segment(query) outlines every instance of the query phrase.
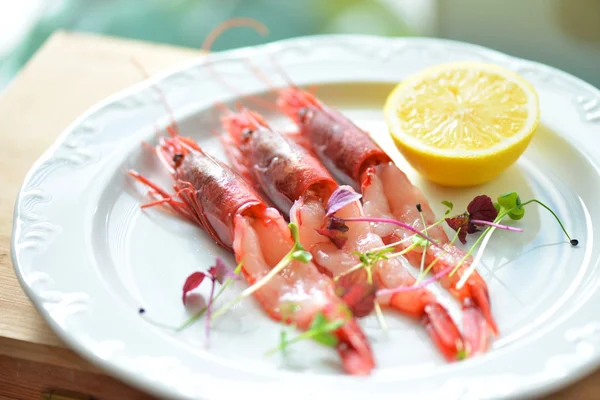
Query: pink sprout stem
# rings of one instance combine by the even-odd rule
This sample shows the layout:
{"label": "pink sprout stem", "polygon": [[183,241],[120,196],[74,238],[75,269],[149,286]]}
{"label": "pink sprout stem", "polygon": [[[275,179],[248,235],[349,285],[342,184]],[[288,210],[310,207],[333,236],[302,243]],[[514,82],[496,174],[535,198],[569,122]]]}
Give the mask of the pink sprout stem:
{"label": "pink sprout stem", "polygon": [[379,296],[393,295],[398,293],[402,293],[411,291],[418,290],[440,279],[444,276],[450,273],[454,267],[453,265],[450,265],[441,271],[417,285],[400,287],[395,288],[391,289],[383,289],[376,292],[376,294],[379,298]]}
{"label": "pink sprout stem", "polygon": [[215,286],[215,279],[213,276],[211,280],[212,284],[210,294],[210,295],[207,306],[206,307],[206,317],[205,328],[206,344],[208,347],[208,342],[210,333],[211,315],[212,306],[214,294]]}
{"label": "pink sprout stem", "polygon": [[364,217],[363,217],[355,217],[351,218],[342,218],[343,221],[350,222],[354,221],[357,222],[363,222],[384,223],[388,223],[396,225],[406,229],[422,237],[430,242],[431,244],[439,247],[437,243],[431,238],[412,226],[407,224],[400,221],[389,218]]}
{"label": "pink sprout stem", "polygon": [[515,227],[513,227],[505,225],[498,224],[496,223],[483,220],[476,220],[474,219],[470,221],[473,222],[471,223],[478,225],[486,225],[491,226],[496,228],[514,232],[523,232],[523,229]]}

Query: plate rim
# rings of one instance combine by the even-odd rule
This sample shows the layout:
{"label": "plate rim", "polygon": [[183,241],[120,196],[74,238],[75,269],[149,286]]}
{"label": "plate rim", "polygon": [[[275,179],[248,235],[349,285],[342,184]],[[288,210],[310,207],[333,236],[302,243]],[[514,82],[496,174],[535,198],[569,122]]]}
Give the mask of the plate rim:
{"label": "plate rim", "polygon": [[[74,130],[84,121],[103,108],[124,99],[168,78],[185,72],[193,68],[230,59],[240,58],[249,55],[275,52],[289,46],[306,42],[336,41],[340,42],[371,41],[384,41],[392,45],[427,43],[444,46],[448,45],[461,47],[490,58],[506,61],[512,61],[558,75],[584,89],[600,100],[600,90],[579,78],[557,68],[541,63],[510,55],[482,46],[455,40],[419,37],[388,37],[373,35],[351,34],[328,34],[306,36],[280,40],[260,45],[250,46],[204,55],[200,54],[191,60],[172,67],[117,92],[99,101],[82,113],[63,130],[54,141],[32,165],[25,176],[17,194],[13,211],[13,223],[11,235],[11,260],[19,283],[38,312],[59,338],[79,355],[108,374],[143,391],[170,397],[175,394],[159,383],[153,382],[146,377],[132,374],[127,369],[115,362],[103,359],[76,340],[68,330],[61,329],[36,296],[36,291],[25,279],[23,268],[17,258],[16,230],[20,217],[19,206],[23,200],[24,189],[30,181],[33,174],[43,163],[51,158]],[[560,378],[553,377],[548,381],[536,383],[508,396],[511,397],[535,395],[540,396],[564,387],[580,379],[600,366],[600,353],[570,369],[567,375]],[[578,145],[576,150],[597,160],[599,156]]]}

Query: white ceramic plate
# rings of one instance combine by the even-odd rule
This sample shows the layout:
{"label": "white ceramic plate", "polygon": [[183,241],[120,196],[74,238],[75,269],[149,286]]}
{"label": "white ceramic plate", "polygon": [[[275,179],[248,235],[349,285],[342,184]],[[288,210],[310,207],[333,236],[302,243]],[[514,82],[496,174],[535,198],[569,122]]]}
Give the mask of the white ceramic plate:
{"label": "white ceramic plate", "polygon": [[[525,198],[538,197],[556,210],[581,245],[571,249],[551,215],[532,206],[521,223],[525,234],[499,233],[490,247],[480,272],[488,282],[494,313],[502,333],[487,355],[454,364],[444,364],[419,326],[391,313],[386,316],[391,327],[387,337],[371,319],[361,321],[373,343],[378,367],[368,379],[345,376],[338,371],[336,354],[309,342],[293,350],[287,362],[278,357],[265,358],[263,353],[277,343],[280,327],[266,318],[250,300],[222,319],[213,330],[210,348],[205,347],[201,323],[179,335],[149,324],[136,313],[141,305],[152,318],[175,326],[187,317],[180,300],[182,282],[191,271],[208,268],[218,254],[233,262],[201,229],[157,211],[142,212],[139,206],[144,197],[123,172],[131,166],[164,184],[169,182],[140,146],[141,140],[154,141],[156,128],[169,122],[159,97],[147,81],[106,100],[76,120],[34,166],[24,181],[15,208],[12,256],[17,273],[28,295],[57,334],[81,355],[128,383],[163,397],[212,399],[254,396],[264,398],[330,398],[335,395],[348,399],[416,397],[454,399],[496,398],[539,395],[562,386],[600,364],[599,247],[593,240],[600,223],[600,93],[589,85],[555,69],[470,45],[439,40],[382,38],[363,36],[326,36],[291,40],[212,55],[153,80],[165,93],[183,133],[196,139],[210,154],[224,156],[213,131],[219,124],[214,102],[235,100],[237,96],[212,75],[209,65],[243,93],[259,93],[268,90],[249,70],[244,58],[249,58],[271,78],[284,85],[270,61],[273,56],[298,85],[319,85],[318,95],[368,129],[380,143],[397,157],[383,123],[381,106],[392,85],[407,75],[432,64],[462,60],[481,60],[502,65],[517,71],[534,84],[541,97],[541,126],[531,145],[518,163],[489,185],[467,190],[446,190],[427,184],[406,167],[415,184],[423,189],[438,212],[440,200],[449,199],[462,209],[475,194],[486,193],[493,197],[515,189]],[[286,123],[280,115],[264,112],[276,127]],[[457,306],[446,297],[442,299],[455,311]]]}

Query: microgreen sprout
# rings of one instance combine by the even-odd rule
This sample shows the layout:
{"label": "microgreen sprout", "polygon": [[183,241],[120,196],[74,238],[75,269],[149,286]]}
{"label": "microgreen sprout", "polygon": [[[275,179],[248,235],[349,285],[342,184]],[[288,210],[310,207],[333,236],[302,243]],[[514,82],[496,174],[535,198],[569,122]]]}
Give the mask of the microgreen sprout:
{"label": "microgreen sprout", "polygon": [[[233,280],[238,280],[241,269],[242,263],[238,264],[235,270],[230,270],[222,260],[217,256],[215,265],[209,268],[208,272],[194,272],[185,281],[183,288],[182,300],[185,306],[187,304],[188,294],[201,285],[206,278],[210,279],[211,285],[210,294],[207,302],[202,298],[203,307],[193,316],[175,331],[180,331],[184,329],[205,313],[207,314],[205,329],[206,337],[208,341],[210,330],[210,316],[214,302],[217,298]],[[222,286],[216,296],[215,289],[217,281]]]}
{"label": "microgreen sprout", "polygon": [[415,247],[425,247],[427,246],[429,242],[425,239],[422,237],[417,235],[413,235],[412,237],[411,235],[411,241],[414,246],[415,244]]}
{"label": "microgreen sprout", "polygon": [[[300,309],[300,305],[295,302],[290,301],[283,303],[280,307],[281,320],[284,324],[288,324],[292,328],[296,328],[296,325],[294,321],[294,317]],[[288,335],[288,331],[286,330],[286,326],[281,328],[280,337],[280,350],[284,356],[287,352]]]}
{"label": "microgreen sprout", "polygon": [[287,348],[289,343],[288,336],[288,332],[284,329],[283,328],[280,332],[280,344],[278,349],[274,351],[272,350],[266,354],[268,355],[273,354],[270,352],[276,352],[277,350],[281,351],[283,355],[287,355]]}
{"label": "microgreen sprout", "polygon": [[387,254],[392,252],[395,249],[391,248],[387,248],[379,251],[368,251],[364,253],[356,252],[352,253],[358,256],[360,261],[362,265],[369,273],[369,280],[368,278],[369,283],[372,283],[372,268],[374,264],[381,260],[387,260],[388,258]]}
{"label": "microgreen sprout", "polygon": [[[524,215],[524,207],[529,204],[535,203],[541,206],[551,213],[560,226],[563,232],[569,241],[572,246],[576,246],[580,243],[577,239],[573,239],[569,234],[565,228],[562,222],[556,213],[552,209],[542,202],[536,199],[532,199],[506,210],[506,214],[512,219],[518,219],[522,218],[523,213]],[[521,213],[521,217],[515,218],[514,217],[516,214],[517,216]],[[522,209],[522,212],[519,210]]]}
{"label": "microgreen sprout", "polygon": [[387,322],[386,322],[381,308],[379,304],[380,303],[374,302],[374,306],[377,318],[383,331],[386,332],[388,331],[388,327]]}
{"label": "microgreen sprout", "polygon": [[460,228],[449,242],[449,246],[444,246],[443,251],[439,253],[436,257],[418,277],[416,281],[416,283],[418,283],[424,279],[424,278],[446,253],[447,254],[449,248],[454,244],[458,237],[460,232]]}
{"label": "microgreen sprout", "polygon": [[[360,263],[345,271],[341,274],[335,277],[334,281],[338,282],[339,280],[360,269],[365,269],[367,276],[367,285],[373,286],[372,271],[373,266],[379,261],[388,259],[388,254],[394,251],[393,247],[388,247],[375,251],[368,251],[363,253],[359,252],[353,252],[354,255],[358,256]],[[387,331],[387,324],[383,316],[383,313],[378,303],[374,301],[374,295],[369,299],[374,303],[372,303],[381,326],[384,331]]]}
{"label": "microgreen sprout", "polygon": [[[210,313],[210,309],[212,305],[232,282],[239,279],[239,274],[241,271],[243,261],[239,263],[233,271],[217,256],[215,266],[210,267],[207,272],[193,272],[186,280],[183,287],[182,302],[186,305],[190,305],[189,298],[192,294],[193,290],[200,286],[207,277],[211,282],[211,289],[208,304],[202,295],[197,294],[196,299],[196,306],[201,306],[200,310],[198,311],[177,328],[154,320],[147,316],[146,309],[142,308],[138,308],[138,313],[148,322],[156,326],[176,332],[180,332],[190,326],[206,313]],[[215,287],[215,281],[222,285],[219,290],[215,295],[214,291]],[[206,333],[207,339],[209,334],[207,329]]]}
{"label": "microgreen sprout", "polygon": [[368,282],[372,284],[372,273],[371,269],[376,262],[382,259],[388,259],[387,254],[392,252],[395,250],[391,247],[387,247],[376,251],[368,251],[363,253],[359,252],[353,252],[354,255],[358,256],[360,262],[342,273],[334,278],[334,281],[336,281],[341,278],[341,277],[363,268],[367,271],[368,277]]}
{"label": "microgreen sprout", "polygon": [[449,215],[452,211],[454,206],[452,202],[445,200],[440,203],[443,204],[447,208],[444,214],[445,216]]}
{"label": "microgreen sprout", "polygon": [[511,220],[519,220],[523,218],[525,211],[519,195],[515,192],[508,192],[498,197],[495,206],[499,214],[504,210],[510,210],[507,214]]}
{"label": "microgreen sprout", "polygon": [[[197,312],[193,315],[179,327],[175,330],[178,332],[182,331],[193,324],[195,322],[203,315],[207,312],[208,307],[204,306]],[[223,284],[219,290],[216,294],[213,299],[213,304],[215,300],[216,301],[225,290],[233,281],[238,279],[232,278],[228,278]],[[236,267],[234,271],[235,275],[239,276],[243,264],[242,260]]]}
{"label": "microgreen sprout", "polygon": [[148,316],[145,308],[139,308],[138,310],[138,314],[147,322],[157,327],[173,331],[177,330],[175,329],[177,328],[169,325],[153,319]]}
{"label": "microgreen sprout", "polygon": [[458,350],[456,356],[457,360],[460,361],[466,359],[468,356],[468,352],[467,350],[463,348]]}
{"label": "microgreen sprout", "polygon": [[[525,214],[525,206],[529,204],[535,203],[541,206],[551,213],[558,223],[572,246],[578,246],[579,240],[571,238],[557,214],[549,207],[542,202],[536,199],[532,199],[522,203],[519,195],[515,192],[508,192],[498,197],[496,203],[493,203],[496,215],[492,222],[487,220],[486,225],[488,225],[481,235],[474,243],[465,255],[450,273],[450,277],[460,268],[465,261],[473,252],[476,247],[481,243],[479,249],[469,267],[461,277],[456,286],[457,289],[461,289],[478,266],[484,251],[491,238],[492,233],[497,229],[504,229],[514,231],[518,229],[499,224],[502,219],[508,216],[512,220],[519,220],[523,218]],[[482,222],[477,219],[470,219],[470,223],[477,224],[475,221]],[[453,227],[449,221],[448,224]]]}
{"label": "microgreen sprout", "polygon": [[[498,197],[496,204],[489,197],[484,195],[475,197],[468,207],[465,213],[445,220],[456,232],[449,244],[452,245],[458,237],[464,243],[467,234],[478,231],[477,226],[487,226],[480,236],[457,264],[448,266],[430,278],[422,281],[423,276],[427,274],[445,253],[448,247],[444,245],[444,251],[436,257],[422,273],[414,286],[378,290],[377,296],[385,295],[419,289],[447,275],[452,276],[472,254],[477,246],[482,243],[470,266],[461,277],[456,286],[457,290],[462,288],[479,263],[484,250],[487,245],[494,230],[501,229],[516,232],[522,232],[522,229],[500,224],[501,220],[507,216],[512,220],[519,220],[523,218],[525,211],[524,207],[529,204],[536,203],[551,213],[559,224],[562,230],[572,246],[577,246],[579,241],[569,235],[560,219],[552,209],[537,199],[532,199],[522,203],[516,192],[510,192]],[[451,202],[445,201],[443,203],[448,209],[444,215],[449,215],[454,206]],[[415,235],[410,238],[414,245],[423,245],[422,241]],[[400,244],[407,239],[404,239],[392,245]],[[428,234],[424,229],[424,235]]]}
{"label": "microgreen sprout", "polygon": [[[420,266],[420,275],[423,275],[424,273],[425,264],[428,242],[423,240],[424,239],[418,236],[414,238],[422,239],[421,240],[425,243],[419,244],[423,247]],[[421,204],[417,204],[416,207],[418,212],[420,216],[421,221],[424,228],[424,233],[427,237],[428,233],[427,230],[427,226],[422,210]]]}
{"label": "microgreen sprout", "polygon": [[476,225],[485,225],[504,230],[515,232],[523,232],[523,229],[515,227],[504,225],[499,224],[492,222],[487,222],[489,221],[471,219],[471,222]]}
{"label": "microgreen sprout", "polygon": [[[404,243],[411,241],[414,246],[411,250],[415,247],[419,246],[423,246],[423,245],[426,240],[422,236],[415,234],[406,237],[395,242],[379,247],[372,249],[372,251],[380,250],[386,248],[391,247],[395,247]],[[446,220],[442,218],[437,221],[431,225],[427,226],[427,229],[431,229],[439,225]]]}
{"label": "microgreen sprout", "polygon": [[212,315],[213,320],[224,313],[233,306],[242,300],[250,296],[270,281],[275,276],[281,272],[284,268],[294,261],[306,263],[312,260],[312,256],[301,244],[299,240],[299,232],[298,227],[295,223],[291,223],[288,225],[294,242],[294,244],[290,250],[266,275],[251,286],[247,288],[238,296],[223,306]]}
{"label": "microgreen sprout", "polygon": [[336,347],[339,342],[335,332],[345,324],[345,320],[340,320],[328,321],[324,314],[321,312],[317,312],[308,330],[288,340],[287,332],[283,330],[280,336],[280,344],[267,352],[266,355],[269,356],[281,351],[284,352],[293,344],[305,340],[310,339],[328,347]]}

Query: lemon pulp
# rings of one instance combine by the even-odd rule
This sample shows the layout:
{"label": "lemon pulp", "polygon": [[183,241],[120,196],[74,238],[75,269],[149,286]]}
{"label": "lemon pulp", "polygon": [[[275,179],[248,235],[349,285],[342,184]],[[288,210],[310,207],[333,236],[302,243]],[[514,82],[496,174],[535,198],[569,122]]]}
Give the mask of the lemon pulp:
{"label": "lemon pulp", "polygon": [[452,63],[439,65],[422,71],[401,82],[389,95],[384,110],[387,124],[400,150],[409,163],[426,178],[442,185],[455,186],[468,186],[484,183],[494,178],[516,161],[527,147],[539,122],[539,106],[536,92],[528,82],[514,72],[498,66],[484,63]]}

